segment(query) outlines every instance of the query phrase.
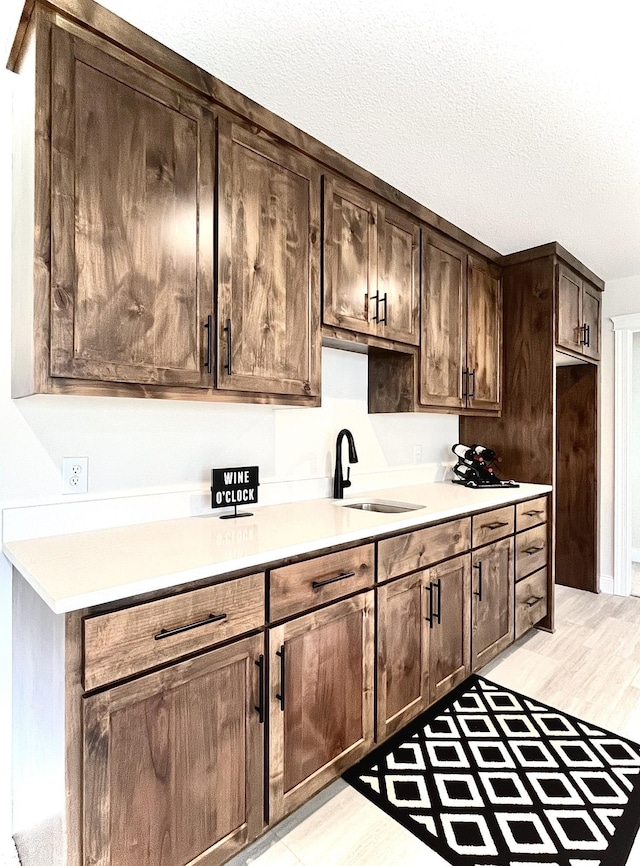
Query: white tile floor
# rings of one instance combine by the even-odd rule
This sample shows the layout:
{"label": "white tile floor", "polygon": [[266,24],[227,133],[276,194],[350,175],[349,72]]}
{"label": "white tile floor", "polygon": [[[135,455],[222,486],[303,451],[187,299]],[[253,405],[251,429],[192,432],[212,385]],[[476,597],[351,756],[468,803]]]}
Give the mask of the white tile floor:
{"label": "white tile floor", "polygon": [[[481,672],[488,678],[635,740],[640,740],[640,599],[589,594],[557,587],[557,629],[554,635],[533,631]],[[403,866],[442,866],[445,861],[392,819],[343,782],[340,779],[231,861],[229,866]],[[640,866],[640,843],[638,839],[627,866]]]}

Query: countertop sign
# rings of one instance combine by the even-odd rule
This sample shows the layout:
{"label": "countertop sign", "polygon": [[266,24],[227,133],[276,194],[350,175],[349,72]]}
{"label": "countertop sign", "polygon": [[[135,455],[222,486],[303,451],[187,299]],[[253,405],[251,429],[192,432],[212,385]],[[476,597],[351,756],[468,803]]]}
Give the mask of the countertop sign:
{"label": "countertop sign", "polygon": [[259,484],[259,467],[255,466],[218,469],[212,469],[212,508],[234,507],[234,513],[221,515],[222,518],[252,516],[247,512],[237,512],[238,505],[257,504],[257,492]]}

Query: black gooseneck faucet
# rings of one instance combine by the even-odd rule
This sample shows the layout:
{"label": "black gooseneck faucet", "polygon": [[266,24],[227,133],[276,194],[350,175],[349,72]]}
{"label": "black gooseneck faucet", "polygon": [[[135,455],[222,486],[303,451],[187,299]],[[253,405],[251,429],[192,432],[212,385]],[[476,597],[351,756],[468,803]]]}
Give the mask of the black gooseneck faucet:
{"label": "black gooseneck faucet", "polygon": [[343,478],[342,459],[342,440],[346,437],[348,442],[349,462],[353,464],[358,462],[358,458],[354,440],[352,433],[347,429],[342,429],[338,434],[336,442],[336,455],[334,476],[333,495],[335,499],[340,499],[344,497],[344,488],[351,486],[350,475],[350,467],[347,467],[347,472],[346,479]]}

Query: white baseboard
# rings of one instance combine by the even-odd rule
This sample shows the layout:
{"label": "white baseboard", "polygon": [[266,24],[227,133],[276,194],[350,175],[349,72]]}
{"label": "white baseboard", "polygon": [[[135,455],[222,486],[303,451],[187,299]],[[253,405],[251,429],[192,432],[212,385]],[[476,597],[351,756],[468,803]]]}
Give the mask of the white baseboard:
{"label": "white baseboard", "polygon": [[614,579],[612,576],[604,575],[600,575],[599,583],[601,592],[609,594],[614,594]]}
{"label": "white baseboard", "polygon": [[635,562],[640,562],[640,548],[636,547],[632,547],[631,556],[632,561]]}

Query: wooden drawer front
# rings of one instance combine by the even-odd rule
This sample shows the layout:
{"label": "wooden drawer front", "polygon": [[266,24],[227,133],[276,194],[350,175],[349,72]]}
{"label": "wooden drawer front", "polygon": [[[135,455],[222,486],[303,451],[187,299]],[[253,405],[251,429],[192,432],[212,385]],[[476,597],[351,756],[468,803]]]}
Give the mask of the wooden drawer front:
{"label": "wooden drawer front", "polygon": [[129,676],[260,627],[264,624],[264,574],[256,574],[102,615],[84,619],[84,688],[89,690]]}
{"label": "wooden drawer front", "polygon": [[319,557],[272,570],[270,574],[270,621],[278,621],[374,585],[374,544],[369,544]]}
{"label": "wooden drawer front", "polygon": [[472,544],[475,548],[510,535],[514,533],[515,516],[514,505],[504,507],[481,514],[472,516]]}
{"label": "wooden drawer front", "polygon": [[547,509],[548,497],[544,496],[536,499],[525,502],[517,503],[516,508],[516,531],[520,532],[531,527],[547,521]]}
{"label": "wooden drawer front", "polygon": [[471,534],[471,518],[463,518],[458,520],[448,522],[383,540],[378,543],[378,580],[381,581],[423,568],[439,561],[469,550]]}
{"label": "wooden drawer front", "polygon": [[518,638],[547,615],[547,568],[543,568],[517,583],[515,589],[516,596],[515,601],[515,637]]}
{"label": "wooden drawer front", "polygon": [[519,534],[515,536],[516,540],[516,580],[519,580],[529,574],[547,565],[547,524],[542,525]]}

